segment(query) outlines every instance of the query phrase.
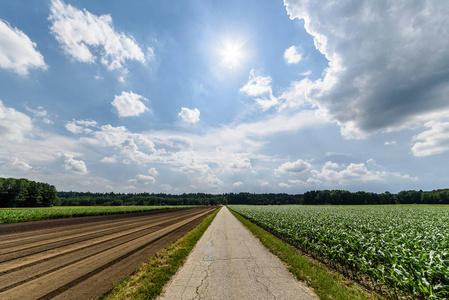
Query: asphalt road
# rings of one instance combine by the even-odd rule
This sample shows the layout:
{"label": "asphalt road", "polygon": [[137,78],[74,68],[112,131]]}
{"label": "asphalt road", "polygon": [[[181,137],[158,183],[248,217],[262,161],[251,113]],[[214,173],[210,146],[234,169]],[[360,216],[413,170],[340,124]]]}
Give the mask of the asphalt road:
{"label": "asphalt road", "polygon": [[280,260],[272,254],[231,214],[227,208],[223,207],[188,257],[184,265],[165,288],[160,300],[212,299],[217,300],[224,299],[228,300],[235,299],[255,300],[270,299],[300,299],[309,300],[318,298],[313,292],[303,284],[297,281],[286,269]]}
{"label": "asphalt road", "polygon": [[109,216],[90,217],[0,225],[0,299],[96,299],[107,293],[113,286],[134,272],[140,263],[147,261],[149,257],[183,235],[199,223],[208,214],[216,208],[188,208],[190,209],[167,210]]}

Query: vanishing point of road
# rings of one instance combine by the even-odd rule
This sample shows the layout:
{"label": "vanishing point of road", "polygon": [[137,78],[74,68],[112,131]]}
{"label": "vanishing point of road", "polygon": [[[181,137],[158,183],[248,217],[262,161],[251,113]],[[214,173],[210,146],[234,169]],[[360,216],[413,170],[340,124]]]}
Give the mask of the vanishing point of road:
{"label": "vanishing point of road", "polygon": [[229,300],[233,299],[237,300],[290,299],[299,299],[310,300],[319,298],[304,285],[296,280],[286,269],[284,265],[272,254],[231,214],[227,208],[223,207],[188,257],[186,262],[167,286],[160,300],[179,300],[198,299],[217,300],[224,299]]}

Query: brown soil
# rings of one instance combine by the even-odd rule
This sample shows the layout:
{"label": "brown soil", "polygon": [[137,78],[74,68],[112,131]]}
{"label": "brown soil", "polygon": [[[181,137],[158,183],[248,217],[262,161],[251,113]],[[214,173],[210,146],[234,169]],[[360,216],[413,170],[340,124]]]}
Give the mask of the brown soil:
{"label": "brown soil", "polygon": [[196,208],[155,211],[107,216],[86,217],[45,221],[0,225],[0,299],[86,299],[99,298],[110,290],[114,285],[133,273],[141,262],[147,261],[149,257],[172,242],[176,240],[202,221],[206,215],[212,212],[216,208]]}

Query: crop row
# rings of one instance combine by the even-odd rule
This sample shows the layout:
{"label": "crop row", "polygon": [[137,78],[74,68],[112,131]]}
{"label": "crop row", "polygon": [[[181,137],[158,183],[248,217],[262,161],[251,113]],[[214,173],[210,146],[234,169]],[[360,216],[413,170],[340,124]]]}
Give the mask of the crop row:
{"label": "crop row", "polygon": [[385,291],[396,298],[402,297],[417,298],[449,298],[449,207],[439,206],[303,206],[296,205],[286,206],[258,206],[234,205],[230,208],[317,258],[344,272],[348,276],[377,289]]}
{"label": "crop row", "polygon": [[124,207],[100,206],[95,207],[63,207],[41,208],[0,209],[0,223],[9,223],[33,221],[49,219],[64,218],[84,216],[88,216],[105,215],[121,213],[138,212],[151,210],[175,208],[190,207],[188,206],[128,206]]}

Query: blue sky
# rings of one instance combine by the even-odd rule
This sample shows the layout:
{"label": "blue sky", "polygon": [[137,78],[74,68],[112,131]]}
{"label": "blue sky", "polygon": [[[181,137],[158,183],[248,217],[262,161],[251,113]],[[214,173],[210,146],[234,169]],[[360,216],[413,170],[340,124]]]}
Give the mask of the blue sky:
{"label": "blue sky", "polygon": [[449,177],[446,166],[449,156],[449,5],[444,1],[240,1],[109,1],[29,0],[25,1],[0,1],[0,177],[22,177],[54,184],[58,190],[133,192],[271,192],[300,193],[314,189],[335,189],[362,190],[374,192],[447,188]]}

